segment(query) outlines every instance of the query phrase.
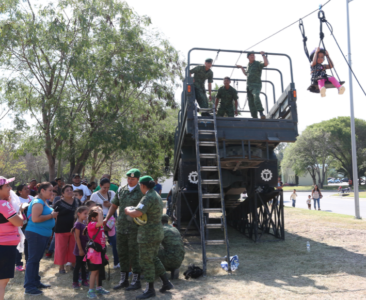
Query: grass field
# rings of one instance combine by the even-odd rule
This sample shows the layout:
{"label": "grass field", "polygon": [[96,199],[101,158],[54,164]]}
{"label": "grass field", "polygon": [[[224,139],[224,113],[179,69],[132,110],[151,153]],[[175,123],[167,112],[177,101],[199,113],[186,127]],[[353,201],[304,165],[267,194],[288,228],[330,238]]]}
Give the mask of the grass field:
{"label": "grass field", "polygon": [[[271,237],[262,238],[262,242],[254,243],[246,238],[234,229],[229,228],[229,235],[231,255],[238,254],[240,262],[239,269],[231,275],[222,270],[219,261],[208,263],[208,276],[203,278],[186,280],[182,278],[173,281],[175,288],[171,293],[162,294],[157,291],[157,299],[283,299],[366,299],[366,220],[354,220],[353,217],[320,211],[312,211],[287,207],[285,211],[285,241],[277,241]],[[56,273],[58,269],[50,260],[42,260],[41,269],[42,281],[52,284],[52,288],[45,291],[44,295],[36,297],[28,297],[32,299],[86,299],[86,288],[75,291],[71,288],[72,280],[71,271],[64,275]],[[24,299],[23,290],[24,273],[17,273],[8,286],[5,299],[12,300]],[[201,253],[199,245],[190,244],[186,246],[186,257],[181,268],[181,274],[191,262],[201,266]],[[109,295],[98,299],[134,299],[140,292],[113,292]],[[118,282],[118,270],[111,270],[111,280],[105,282],[105,288],[112,290],[112,286]],[[208,255],[224,256],[224,249],[220,246],[209,246]],[[307,240],[311,246],[310,254],[306,249]],[[161,286],[160,280],[156,280],[157,289]]]}
{"label": "grass field", "polygon": [[[366,198],[366,192],[360,192],[359,194],[359,198]],[[343,195],[343,197],[349,197],[354,198],[354,194],[353,192],[348,194]],[[331,196],[340,196],[341,198],[341,195],[339,194],[335,194]]]}

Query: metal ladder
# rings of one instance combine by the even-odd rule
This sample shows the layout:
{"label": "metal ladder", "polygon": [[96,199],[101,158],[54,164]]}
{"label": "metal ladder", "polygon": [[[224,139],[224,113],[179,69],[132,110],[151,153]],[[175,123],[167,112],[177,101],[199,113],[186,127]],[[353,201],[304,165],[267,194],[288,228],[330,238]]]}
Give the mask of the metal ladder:
{"label": "metal ladder", "polygon": [[[198,179],[199,216],[200,218],[200,232],[202,249],[203,269],[204,275],[206,275],[207,265],[207,261],[220,260],[226,260],[228,263],[228,271],[231,272],[229,246],[227,231],[226,217],[224,196],[222,184],[222,178],[217,131],[215,108],[202,108],[198,109],[196,103],[194,116],[195,124],[195,135],[196,155]],[[206,247],[211,245],[226,245],[226,257],[206,257]],[[224,240],[208,240],[206,238],[209,229],[223,229],[224,233]],[[220,193],[203,193],[202,186],[207,184],[214,185],[218,185],[220,189]],[[216,208],[204,207],[203,199],[207,199],[208,206],[210,206],[210,199],[217,199],[221,199],[221,208]],[[214,130],[199,130],[199,122],[213,122]],[[209,214],[213,214],[221,213],[221,223],[215,223],[209,224]],[[202,179],[201,172],[217,172],[219,178],[215,179]],[[216,166],[201,166],[201,159],[216,159]],[[214,119],[198,119],[198,112],[212,113]],[[199,135],[214,135],[215,141],[199,141]],[[215,147],[215,153],[200,153],[200,147]],[[204,214],[207,214],[207,222]]]}

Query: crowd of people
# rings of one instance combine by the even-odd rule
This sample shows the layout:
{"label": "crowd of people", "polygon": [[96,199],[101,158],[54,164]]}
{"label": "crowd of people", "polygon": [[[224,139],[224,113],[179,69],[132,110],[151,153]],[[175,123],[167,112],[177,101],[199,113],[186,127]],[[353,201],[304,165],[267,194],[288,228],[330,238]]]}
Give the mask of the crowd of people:
{"label": "crowd of people", "polygon": [[[38,183],[33,179],[27,184],[21,184],[16,187],[16,193],[12,192],[11,183],[15,180],[0,177],[0,300],[4,299],[6,285],[15,272],[25,272],[24,284],[25,294],[34,295],[43,294],[42,289],[51,288],[49,284],[42,282],[39,272],[41,260],[44,256],[49,259],[53,258],[60,274],[72,273],[72,288],[88,287],[87,298],[95,298],[99,295],[111,293],[102,287],[102,283],[106,278],[105,266],[109,264],[109,259],[106,253],[107,240],[113,252],[113,267],[121,272],[119,283],[114,286],[114,290],[124,289],[128,291],[140,289],[142,272],[148,287],[136,299],[145,299],[155,296],[154,282],[156,277],[160,277],[163,284],[159,292],[163,293],[173,288],[173,284],[168,279],[167,271],[171,272],[174,279],[184,258],[184,247],[178,230],[169,224],[169,217],[163,214],[163,203],[161,197],[162,186],[150,176],[141,176],[139,169],[132,169],[127,172],[127,185],[119,187],[111,182],[108,173],[101,178],[98,187],[95,182],[88,184],[82,181],[79,173],[72,176],[72,184],[66,184],[62,178],[57,178],[53,181]],[[70,265],[70,271],[66,271],[65,265]],[[131,269],[132,277],[128,278]]]}

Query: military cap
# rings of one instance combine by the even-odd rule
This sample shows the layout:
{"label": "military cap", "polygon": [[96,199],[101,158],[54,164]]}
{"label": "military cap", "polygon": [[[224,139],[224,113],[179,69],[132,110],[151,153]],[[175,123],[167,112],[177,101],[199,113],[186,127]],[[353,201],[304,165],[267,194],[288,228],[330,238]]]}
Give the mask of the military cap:
{"label": "military cap", "polygon": [[126,174],[127,177],[138,178],[139,178],[141,174],[140,172],[141,171],[135,168],[132,169],[130,169]]}
{"label": "military cap", "polygon": [[154,180],[153,179],[151,176],[147,175],[144,175],[146,176],[141,177],[139,181],[141,183],[147,183]]}
{"label": "military cap", "polygon": [[213,61],[213,59],[211,58],[207,58],[205,61],[205,62],[212,63]]}
{"label": "military cap", "polygon": [[163,214],[161,220],[163,223],[168,223],[169,220],[169,216],[167,214]]}
{"label": "military cap", "polygon": [[247,59],[251,54],[255,54],[255,52],[253,51],[247,53]]}

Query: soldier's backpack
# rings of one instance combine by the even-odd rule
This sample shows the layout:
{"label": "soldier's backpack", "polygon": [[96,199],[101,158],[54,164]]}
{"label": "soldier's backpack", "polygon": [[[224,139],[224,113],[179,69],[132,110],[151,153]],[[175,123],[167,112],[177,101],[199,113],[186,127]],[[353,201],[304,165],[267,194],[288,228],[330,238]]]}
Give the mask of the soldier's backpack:
{"label": "soldier's backpack", "polygon": [[184,272],[185,279],[187,280],[191,277],[192,278],[198,278],[203,275],[203,270],[199,267],[198,267],[193,264],[191,264],[190,266],[189,264],[188,270]]}

